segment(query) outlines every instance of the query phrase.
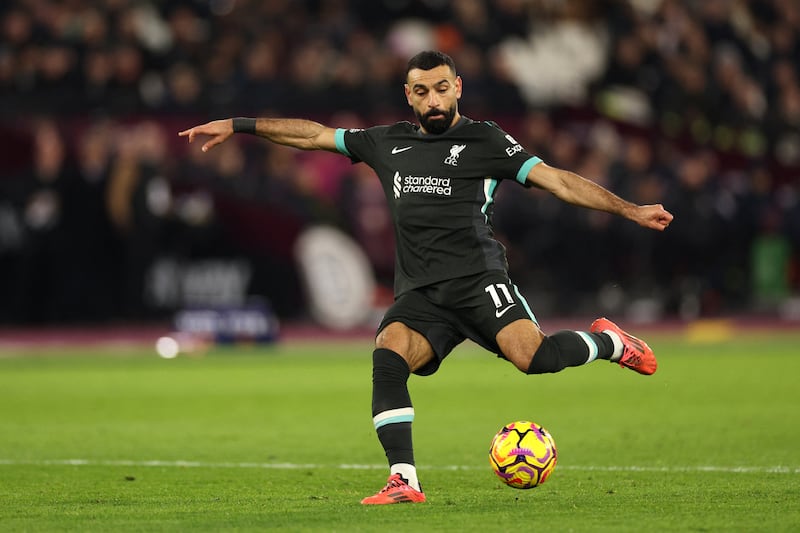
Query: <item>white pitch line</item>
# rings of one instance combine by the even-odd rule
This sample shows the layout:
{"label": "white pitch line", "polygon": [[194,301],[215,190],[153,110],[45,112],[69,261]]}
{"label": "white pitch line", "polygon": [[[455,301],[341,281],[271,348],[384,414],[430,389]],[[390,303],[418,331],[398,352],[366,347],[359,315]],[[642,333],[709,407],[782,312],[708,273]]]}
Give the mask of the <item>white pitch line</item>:
{"label": "white pitch line", "polygon": [[[209,468],[289,470],[308,469],[367,470],[378,470],[387,468],[386,464],[342,464],[334,465],[303,463],[218,462],[205,462],[182,460],[103,460],[81,459],[27,460],[0,459],[0,466],[113,466],[179,468]],[[761,466],[747,467],[698,465],[694,466],[621,466],[579,465],[559,464],[557,468],[562,470],[612,472],[622,472],[709,473],[776,474],[800,474],[800,467],[786,466]],[[462,470],[481,470],[485,467],[462,465],[420,465],[422,469],[455,471]]]}

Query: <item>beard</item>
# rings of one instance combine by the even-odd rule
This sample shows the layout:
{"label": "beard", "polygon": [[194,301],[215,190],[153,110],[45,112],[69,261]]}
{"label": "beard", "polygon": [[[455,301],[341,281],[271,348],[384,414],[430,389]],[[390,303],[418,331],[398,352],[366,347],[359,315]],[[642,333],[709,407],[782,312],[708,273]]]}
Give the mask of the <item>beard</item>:
{"label": "beard", "polygon": [[[420,124],[427,133],[434,134],[441,134],[448,130],[456,113],[456,107],[454,105],[449,108],[444,110],[433,110],[423,115],[418,113],[415,111]],[[431,117],[436,116],[436,118]]]}

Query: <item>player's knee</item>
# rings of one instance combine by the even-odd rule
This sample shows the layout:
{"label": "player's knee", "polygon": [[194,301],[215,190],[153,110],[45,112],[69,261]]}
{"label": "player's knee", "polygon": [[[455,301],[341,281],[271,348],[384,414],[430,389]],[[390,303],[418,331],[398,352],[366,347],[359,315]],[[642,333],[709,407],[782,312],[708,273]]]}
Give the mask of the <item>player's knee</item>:
{"label": "player's knee", "polygon": [[409,352],[411,347],[411,329],[399,322],[393,322],[381,330],[376,337],[376,348],[381,348],[388,349],[400,354],[405,354]]}
{"label": "player's knee", "polygon": [[559,353],[560,349],[556,342],[550,337],[545,336],[537,349],[533,355],[528,367],[522,370],[528,374],[533,374],[554,373],[563,370],[564,365]]}
{"label": "player's knee", "polygon": [[532,354],[530,353],[525,353],[516,355],[512,354],[508,355],[504,355],[505,359],[512,363],[517,369],[526,374],[531,362],[532,358]]}
{"label": "player's knee", "polygon": [[496,339],[504,358],[510,362],[518,369],[523,372],[527,372],[533,357],[537,351],[544,336],[542,332],[532,321],[526,320],[518,320],[502,329],[498,334]]}
{"label": "player's knee", "polygon": [[434,355],[433,349],[425,337],[410,328],[404,324],[397,322],[393,322],[380,331],[376,339],[376,349],[383,349],[390,350],[397,354],[405,361],[412,372],[416,371],[433,359]]}
{"label": "player's knee", "polygon": [[511,360],[511,363],[521,372],[528,374],[528,367],[530,367],[531,361],[530,354],[527,358],[523,359],[517,359]]}

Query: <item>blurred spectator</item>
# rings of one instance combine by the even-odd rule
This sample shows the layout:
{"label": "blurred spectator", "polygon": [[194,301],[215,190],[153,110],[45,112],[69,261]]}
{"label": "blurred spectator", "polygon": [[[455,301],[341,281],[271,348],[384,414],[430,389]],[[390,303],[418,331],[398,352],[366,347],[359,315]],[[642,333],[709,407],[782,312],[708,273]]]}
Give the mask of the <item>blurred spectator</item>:
{"label": "blurred spectator", "polygon": [[726,233],[717,205],[719,197],[716,162],[712,154],[704,150],[686,155],[678,164],[676,171],[677,181],[666,196],[665,203],[673,209],[676,223],[671,224],[669,235],[665,239],[667,243],[667,256],[672,256],[670,278],[674,286],[673,293],[675,301],[671,302],[684,317],[693,318],[705,312],[713,314],[719,311],[721,262],[720,247]]}
{"label": "blurred spectator", "polygon": [[66,289],[70,303],[70,318],[82,321],[101,321],[113,316],[119,302],[119,296],[116,289],[120,271],[120,248],[109,219],[106,207],[106,197],[111,169],[111,161],[115,150],[113,124],[104,121],[93,124],[81,135],[76,148],[77,167],[74,179],[69,182],[64,198],[64,208],[68,216],[66,220],[67,239],[70,250],[70,261],[62,265],[70,278]]}
{"label": "blurred spectator", "polygon": [[279,63],[280,37],[276,32],[268,33],[257,40],[245,51],[244,62],[244,78],[241,96],[247,110],[251,110],[252,115],[263,114],[266,110],[277,108],[282,105],[287,96],[287,89],[281,78],[279,71]]}
{"label": "blurred spectator", "polygon": [[128,128],[120,128],[117,141],[117,151],[111,170],[107,198],[108,211],[111,222],[122,243],[123,269],[120,281],[122,297],[121,307],[123,316],[136,319],[144,318],[146,310],[144,298],[147,271],[167,237],[168,217],[172,208],[172,195],[164,174],[166,151],[164,133],[155,122],[145,122]]}
{"label": "blurred spectator", "polygon": [[74,273],[71,241],[75,236],[68,233],[66,196],[70,182],[75,179],[75,171],[67,159],[67,149],[61,132],[53,121],[44,119],[36,122],[33,128],[33,157],[30,174],[22,175],[18,186],[17,199],[24,233],[11,298],[17,319],[23,322],[39,323],[66,319],[74,302],[70,302],[67,293],[67,288]]}

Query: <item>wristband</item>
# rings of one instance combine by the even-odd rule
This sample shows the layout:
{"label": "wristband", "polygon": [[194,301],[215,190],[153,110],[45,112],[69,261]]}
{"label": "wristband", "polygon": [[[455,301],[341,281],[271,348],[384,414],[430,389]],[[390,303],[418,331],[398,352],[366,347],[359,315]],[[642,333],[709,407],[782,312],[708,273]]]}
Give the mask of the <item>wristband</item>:
{"label": "wristband", "polygon": [[234,133],[241,133],[256,134],[256,118],[237,117],[232,119],[232,124]]}

